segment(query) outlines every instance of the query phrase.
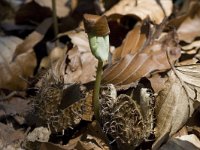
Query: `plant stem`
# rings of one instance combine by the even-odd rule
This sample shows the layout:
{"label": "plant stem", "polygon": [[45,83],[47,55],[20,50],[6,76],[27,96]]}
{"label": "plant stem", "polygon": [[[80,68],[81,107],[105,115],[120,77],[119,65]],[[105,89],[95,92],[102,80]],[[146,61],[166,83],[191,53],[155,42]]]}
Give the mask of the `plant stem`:
{"label": "plant stem", "polygon": [[[53,14],[53,22],[54,28],[54,32],[55,38],[58,34],[58,24],[57,20],[56,7],[56,0],[52,0],[52,4]],[[56,39],[56,43],[55,41],[56,46],[58,46],[58,42]]]}
{"label": "plant stem", "polygon": [[94,88],[93,93],[93,100],[94,112],[95,118],[96,118],[99,123],[100,121],[99,111],[100,107],[99,100],[99,95],[101,80],[102,71],[103,63],[102,61],[98,60],[98,64],[96,74],[96,79]]}

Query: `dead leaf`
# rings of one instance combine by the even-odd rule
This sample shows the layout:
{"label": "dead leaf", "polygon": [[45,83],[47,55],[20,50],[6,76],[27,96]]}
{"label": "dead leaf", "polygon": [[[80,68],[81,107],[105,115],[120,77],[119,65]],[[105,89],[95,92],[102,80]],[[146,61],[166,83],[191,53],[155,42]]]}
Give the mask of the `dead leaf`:
{"label": "dead leaf", "polygon": [[102,132],[100,125],[96,122],[95,121],[90,124],[89,124],[87,128],[82,134],[75,138],[70,140],[67,145],[61,145],[50,143],[42,143],[40,150],[56,150],[54,149],[63,150],[75,150],[73,149],[82,150],[89,150],[87,149],[96,150],[109,150],[109,144],[108,146],[107,141],[105,138],[103,133]]}
{"label": "dead leaf", "polygon": [[31,50],[36,44],[42,40],[45,34],[51,25],[52,24],[52,20],[53,19],[49,18],[47,19],[46,19],[37,27],[35,31],[34,31],[26,37],[26,38],[23,43],[19,44],[16,49],[13,55],[13,60],[19,55]]}
{"label": "dead leaf", "polygon": [[48,142],[45,143],[44,141],[41,145],[40,150],[74,150],[69,148],[71,147],[66,147],[61,145]]}
{"label": "dead leaf", "polygon": [[[41,23],[36,30],[36,31],[32,32],[22,43],[19,39],[20,38],[6,37],[1,37],[1,49],[7,48],[5,50],[1,50],[0,57],[1,58],[0,65],[1,70],[0,87],[1,88],[16,90],[22,90],[26,88],[27,86],[27,78],[33,75],[34,70],[37,64],[36,59],[35,53],[33,49],[33,46],[43,39],[45,33],[46,33],[52,22],[52,20],[50,19],[46,19],[45,21]],[[11,62],[10,57],[13,57]]]}
{"label": "dead leaf", "polygon": [[146,40],[149,38],[150,34],[150,24],[147,22],[142,22],[144,23],[139,23],[129,32],[128,33],[125,40],[123,42],[121,46],[117,48],[116,49],[113,53],[112,59],[115,60],[117,60],[123,58],[128,54],[130,54],[134,55],[142,50],[142,49],[148,41]]}
{"label": "dead leaf", "polygon": [[176,18],[172,19],[169,23],[170,26],[175,26],[177,28],[177,32],[180,40],[182,40],[188,43],[192,42],[195,38],[200,36],[200,28],[199,30],[200,22],[200,2],[198,1],[191,1],[187,4],[188,6],[187,10],[184,6],[184,13],[180,11]]}
{"label": "dead leaf", "polygon": [[35,53],[31,50],[19,56],[15,61],[16,62],[11,62],[14,51],[18,44],[22,43],[22,40],[16,37],[9,36],[7,37],[2,37],[4,36],[0,37],[0,50],[1,48],[0,57],[0,67],[1,73],[0,84],[0,88],[10,89],[17,90],[21,89],[25,89],[27,85],[27,83],[25,80],[27,77],[32,75],[33,73],[33,69],[35,68],[36,64],[36,62]]}
{"label": "dead leaf", "polygon": [[6,116],[9,115],[17,115],[17,114],[25,116],[23,115],[25,115],[31,110],[31,106],[29,105],[29,101],[18,97],[12,97],[11,99],[4,101],[0,101],[0,117]]}
{"label": "dead leaf", "polygon": [[191,143],[195,146],[200,149],[200,141],[197,137],[196,135],[192,134],[188,135],[184,135],[180,137],[177,138],[183,141],[187,141]]}
{"label": "dead leaf", "polygon": [[165,144],[160,148],[158,149],[161,150],[173,150],[171,149],[176,150],[198,150],[199,148],[195,146],[195,145],[190,142],[181,140],[179,139],[173,138],[171,139]]}
{"label": "dead leaf", "polygon": [[19,141],[24,139],[25,134],[22,132],[24,131],[16,130],[12,127],[8,125],[6,125],[2,123],[0,123],[0,139],[1,143],[0,148],[5,147],[9,144],[13,144],[14,145],[15,143],[19,143]]}
{"label": "dead leaf", "polygon": [[79,32],[73,31],[71,31],[66,33],[71,39],[74,46],[71,50],[69,50],[67,54],[63,60],[60,59],[59,61],[54,68],[57,69],[62,68],[64,69],[60,69],[60,73],[64,78],[64,83],[86,83],[94,80],[95,79],[96,71],[97,60],[92,54],[90,50],[89,45],[88,39],[86,33],[83,31],[77,31]]}
{"label": "dead leaf", "polygon": [[[175,37],[174,33],[170,33],[167,35],[158,40],[155,40],[151,42],[144,45],[145,35],[141,36],[136,32],[133,30],[137,30],[137,26],[130,32],[133,34],[128,34],[121,47],[122,48],[120,56],[123,56],[120,60],[113,62],[113,64],[104,70],[103,77],[103,83],[110,83],[114,84],[118,86],[124,86],[133,83],[143,77],[150,75],[150,73],[157,71],[163,71],[169,69],[170,67],[166,54],[166,51],[170,50],[170,58],[173,62],[180,57],[180,49],[175,38]],[[142,37],[138,39],[142,40],[134,43],[137,43],[134,45],[132,40],[134,36],[138,36]],[[136,44],[142,42],[143,44],[138,44],[140,47],[135,46]],[[126,47],[123,45],[127,45]]]}
{"label": "dead leaf", "polygon": [[147,0],[121,0],[109,10],[105,13],[105,15],[111,17],[115,15],[121,15],[119,16],[126,15],[131,15],[139,17],[142,21],[143,20],[149,16],[151,20],[157,24],[160,24],[164,18],[169,16],[172,12],[172,6],[173,8],[172,2],[171,0],[163,1],[151,0],[145,1]]}
{"label": "dead leaf", "polygon": [[169,78],[165,77],[160,77],[162,76],[158,74],[154,74],[154,75],[147,79],[149,79],[151,83],[151,85],[155,93],[159,93],[160,91],[164,89],[166,80]]}
{"label": "dead leaf", "polygon": [[156,112],[157,120],[156,135],[158,138],[156,142],[154,143],[154,147],[158,148],[156,144],[157,144],[162,137],[168,133],[169,133],[170,136],[178,131],[186,122],[193,112],[194,111],[193,104],[196,101],[200,102],[200,84],[199,80],[200,74],[200,64],[195,64],[197,65],[192,65],[176,67],[176,69],[174,72],[172,71],[169,72],[169,79],[166,84],[166,88],[162,91],[159,94],[157,98],[157,103]]}

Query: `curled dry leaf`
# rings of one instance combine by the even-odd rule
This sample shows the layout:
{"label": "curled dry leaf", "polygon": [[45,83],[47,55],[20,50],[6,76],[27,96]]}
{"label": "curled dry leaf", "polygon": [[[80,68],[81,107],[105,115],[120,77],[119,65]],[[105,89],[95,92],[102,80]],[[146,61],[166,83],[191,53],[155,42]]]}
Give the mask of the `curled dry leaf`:
{"label": "curled dry leaf", "polygon": [[21,55],[13,62],[11,62],[14,51],[18,44],[22,43],[23,41],[20,39],[16,37],[11,36],[3,37],[4,36],[0,37],[0,67],[1,73],[0,84],[0,88],[10,89],[14,90],[25,89],[27,85],[27,82],[23,79],[25,78],[32,75],[33,74],[33,70],[36,65],[36,60],[34,52],[31,50]]}
{"label": "curled dry leaf", "polygon": [[180,137],[177,138],[183,141],[187,141],[191,143],[200,149],[200,141],[196,135],[193,134],[189,135],[184,135]]}
{"label": "curled dry leaf", "polygon": [[36,44],[42,40],[45,34],[51,25],[52,23],[52,19],[50,18],[45,19],[38,27],[37,27],[35,31],[34,31],[30,34],[26,38],[23,43],[19,44],[16,49],[13,55],[13,60],[19,55],[31,50]]}
{"label": "curled dry leaf", "polygon": [[29,101],[18,97],[13,97],[7,101],[1,101],[0,104],[0,118],[4,116],[11,115],[11,116],[18,115],[24,116],[31,110],[31,106],[29,105]]}
{"label": "curled dry leaf", "polygon": [[160,139],[165,135],[168,133],[171,135],[177,132],[186,122],[193,112],[194,110],[193,105],[194,101],[200,101],[200,84],[199,80],[200,76],[200,64],[195,64],[197,65],[192,65],[176,67],[176,70],[172,71],[169,72],[169,79],[166,84],[166,88],[162,91],[159,94],[157,98],[157,104],[156,111],[157,121],[156,134],[158,138],[159,139],[155,142],[154,147],[157,147]]}
{"label": "curled dry leaf", "polygon": [[200,36],[200,27],[199,29],[200,23],[200,2],[198,1],[190,1],[188,5],[188,7],[184,14],[180,12],[180,15],[179,15],[174,19],[169,22],[170,27],[171,26],[175,26],[177,28],[177,32],[180,40],[182,40],[188,43],[192,42],[195,38]]}
{"label": "curled dry leaf", "polygon": [[[22,40],[18,38],[14,37],[1,37],[0,48],[1,48],[0,57],[1,60],[0,63],[1,76],[0,81],[0,88],[10,89],[15,90],[21,90],[26,88],[27,87],[27,83],[26,79],[31,76],[33,75],[34,69],[37,65],[35,53],[33,49],[33,48],[44,36],[47,30],[50,26],[52,22],[51,19],[47,19],[39,25],[37,29],[33,32],[22,42]],[[10,58],[13,57],[12,59]]]}
{"label": "curled dry leaf", "polygon": [[157,24],[160,24],[164,18],[169,16],[172,12],[173,5],[171,0],[164,0],[159,1],[155,0],[147,0],[149,1],[143,0],[122,0],[118,3],[108,11],[104,14],[107,16],[113,17],[111,16],[114,15],[133,15],[138,17],[142,20],[143,20],[149,16],[151,20]]}
{"label": "curled dry leaf", "polygon": [[95,121],[90,124],[89,124],[87,128],[82,134],[75,138],[70,140],[67,145],[61,145],[50,143],[42,143],[40,150],[75,150],[75,149],[80,150],[89,150],[87,149],[94,150],[109,150],[109,146],[106,139],[103,134],[100,125],[96,122]]}
{"label": "curled dry leaf", "polygon": [[114,64],[107,68],[106,68],[103,74],[103,83],[111,83],[116,85],[121,86],[127,85],[133,83],[143,77],[147,76],[151,73],[157,71],[163,71],[170,68],[170,66],[167,58],[166,51],[170,51],[170,58],[173,62],[180,57],[180,49],[175,38],[176,37],[173,32],[170,33],[157,40],[152,41],[154,42],[148,43],[149,38],[148,40],[147,36],[148,34],[147,30],[142,33],[144,25],[137,25],[133,30],[129,32],[123,43],[120,47],[116,49],[116,54],[114,55],[117,59],[122,58],[117,61],[117,60],[112,63]]}
{"label": "curled dry leaf", "polygon": [[17,143],[19,147],[20,144],[19,143],[20,140],[24,140],[24,136],[25,136],[24,132],[21,130],[16,130],[12,127],[8,125],[6,125],[2,123],[0,123],[0,144],[1,142],[0,148],[3,149],[8,145],[10,145],[17,146]]}
{"label": "curled dry leaf", "polygon": [[92,54],[90,50],[87,35],[82,31],[79,32],[73,31],[66,33],[71,39],[73,44],[74,44],[74,48],[70,49],[64,59],[59,61],[56,65],[55,69],[59,70],[59,72],[63,75],[64,79],[64,83],[86,83],[94,80],[95,78],[96,70],[97,60]]}
{"label": "curled dry leaf", "polygon": [[[192,143],[188,141],[184,140],[177,139],[175,138],[171,138],[171,139],[167,141],[167,143],[162,146],[159,150],[173,150],[171,149],[176,150],[198,150],[199,148],[197,147]],[[188,136],[190,136],[189,134]]]}

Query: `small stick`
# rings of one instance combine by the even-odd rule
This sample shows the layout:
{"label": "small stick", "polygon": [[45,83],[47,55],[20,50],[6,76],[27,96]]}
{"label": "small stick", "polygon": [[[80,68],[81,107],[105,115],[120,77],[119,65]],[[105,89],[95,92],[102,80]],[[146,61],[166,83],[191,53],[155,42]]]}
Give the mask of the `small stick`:
{"label": "small stick", "polygon": [[[56,38],[59,32],[58,31],[58,26],[57,15],[56,11],[57,13],[56,8],[56,0],[52,0],[52,4],[53,14],[53,18],[54,32],[55,38]],[[58,42],[56,39],[55,45],[58,46]]]}

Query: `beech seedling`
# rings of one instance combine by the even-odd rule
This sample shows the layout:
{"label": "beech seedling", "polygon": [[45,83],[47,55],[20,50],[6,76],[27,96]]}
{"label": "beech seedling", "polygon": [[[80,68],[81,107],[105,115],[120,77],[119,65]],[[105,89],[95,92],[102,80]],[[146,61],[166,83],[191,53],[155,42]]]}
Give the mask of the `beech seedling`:
{"label": "beech seedling", "polygon": [[93,93],[93,100],[94,112],[95,118],[99,121],[100,121],[99,116],[99,107],[100,109],[99,100],[99,94],[101,79],[103,63],[104,62],[108,60],[109,50],[109,35],[110,31],[108,25],[107,20],[105,16],[100,16],[88,14],[85,14],[84,17],[84,23],[85,31],[88,35],[88,38],[91,51],[94,56],[98,59],[98,63],[96,75],[96,79],[94,88]]}

